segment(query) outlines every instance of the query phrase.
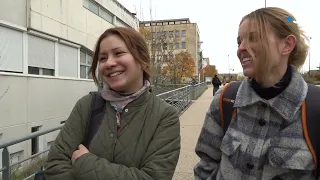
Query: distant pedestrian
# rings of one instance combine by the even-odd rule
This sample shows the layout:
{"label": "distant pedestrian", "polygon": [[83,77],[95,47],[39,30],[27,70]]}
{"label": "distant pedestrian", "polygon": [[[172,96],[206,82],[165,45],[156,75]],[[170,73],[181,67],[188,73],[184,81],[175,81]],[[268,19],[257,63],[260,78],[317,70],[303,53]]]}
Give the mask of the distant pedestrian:
{"label": "distant pedestrian", "polygon": [[215,93],[219,88],[221,84],[221,82],[217,75],[216,74],[212,80],[212,84],[214,88],[213,89],[213,95],[214,97]]}

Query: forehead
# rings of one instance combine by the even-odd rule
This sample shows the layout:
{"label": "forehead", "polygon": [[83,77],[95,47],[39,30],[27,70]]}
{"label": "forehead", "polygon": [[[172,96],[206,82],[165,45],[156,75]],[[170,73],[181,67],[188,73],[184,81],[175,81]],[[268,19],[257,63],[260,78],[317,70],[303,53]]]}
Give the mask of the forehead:
{"label": "forehead", "polygon": [[124,47],[125,45],[124,41],[119,37],[116,35],[111,35],[106,37],[101,41],[100,46],[101,49],[106,49],[118,47]]}
{"label": "forehead", "polygon": [[238,34],[239,37],[246,35],[248,33],[253,32],[257,32],[258,30],[256,26],[256,24],[253,20],[245,19],[240,25],[239,27]]}

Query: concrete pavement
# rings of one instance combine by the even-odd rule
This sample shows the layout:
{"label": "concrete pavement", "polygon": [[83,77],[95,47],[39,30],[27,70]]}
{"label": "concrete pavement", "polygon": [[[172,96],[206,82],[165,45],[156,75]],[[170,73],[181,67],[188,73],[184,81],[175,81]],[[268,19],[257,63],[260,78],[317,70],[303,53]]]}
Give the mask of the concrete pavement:
{"label": "concrete pavement", "polygon": [[181,151],[179,160],[173,180],[194,180],[193,169],[194,166],[199,160],[195,153],[195,146],[201,130],[204,120],[207,111],[213,98],[213,88],[209,87],[198,99],[194,101],[192,105],[180,116],[181,142]]}

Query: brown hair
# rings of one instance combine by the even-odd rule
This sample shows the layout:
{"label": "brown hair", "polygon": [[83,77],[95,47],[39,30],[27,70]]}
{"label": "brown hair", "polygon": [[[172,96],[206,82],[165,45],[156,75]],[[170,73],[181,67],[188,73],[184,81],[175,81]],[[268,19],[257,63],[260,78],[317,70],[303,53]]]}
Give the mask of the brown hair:
{"label": "brown hair", "polygon": [[[269,24],[272,30],[278,38],[283,39],[290,35],[294,35],[296,38],[296,45],[290,55],[288,60],[288,64],[293,66],[297,69],[300,69],[303,65],[306,59],[308,52],[308,46],[305,41],[305,39],[308,39],[301,27],[297,24],[294,16],[285,10],[280,8],[272,7],[267,7],[256,10],[245,16],[240,23],[241,24],[244,20],[248,20],[252,22],[251,25],[256,27],[258,35],[257,37],[257,41],[260,41],[263,47],[261,52],[257,53],[257,57],[259,57],[259,62],[257,62],[254,56],[252,51],[247,42],[247,46],[248,51],[255,61],[258,74],[258,79],[262,80],[262,81],[266,79],[272,68],[269,63],[269,53],[267,35],[267,25]],[[250,43],[249,39],[250,37],[246,35],[247,41]],[[288,17],[290,18],[288,21]]]}
{"label": "brown hair", "polygon": [[95,81],[96,85],[99,86],[99,81],[96,75],[96,71],[98,63],[100,51],[100,47],[101,41],[107,37],[114,35],[117,36],[124,41],[128,49],[136,61],[141,65],[143,72],[144,79],[145,79],[149,80],[152,75],[152,72],[150,66],[150,56],[149,52],[148,47],[142,35],[134,29],[132,28],[119,27],[115,27],[113,28],[107,29],[99,38],[96,44],[91,68],[90,69],[89,73],[91,73],[94,81]]}

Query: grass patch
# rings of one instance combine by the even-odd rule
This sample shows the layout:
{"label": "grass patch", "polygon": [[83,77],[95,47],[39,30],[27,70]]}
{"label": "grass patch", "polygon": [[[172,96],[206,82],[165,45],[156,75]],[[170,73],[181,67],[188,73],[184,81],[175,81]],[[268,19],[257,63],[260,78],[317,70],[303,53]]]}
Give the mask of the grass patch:
{"label": "grass patch", "polygon": [[[35,173],[35,171],[40,169],[43,166],[47,159],[47,156],[43,155],[44,156],[34,158],[28,162],[24,163],[23,165],[19,164],[12,167],[11,170],[11,180],[22,180],[26,178]],[[0,180],[2,180],[2,176],[0,173]],[[33,179],[32,177],[31,179]]]}

